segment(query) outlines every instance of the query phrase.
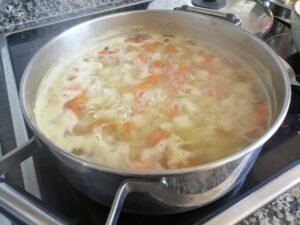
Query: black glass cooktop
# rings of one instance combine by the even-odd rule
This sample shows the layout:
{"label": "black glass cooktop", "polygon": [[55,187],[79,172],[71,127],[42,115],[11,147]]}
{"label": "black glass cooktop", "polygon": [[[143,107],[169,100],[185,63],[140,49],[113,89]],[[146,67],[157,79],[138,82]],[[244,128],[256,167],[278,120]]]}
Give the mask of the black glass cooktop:
{"label": "black glass cooktop", "polygon": [[[257,161],[247,177],[245,181],[224,197],[204,207],[189,212],[172,215],[160,216],[141,215],[128,213],[122,213],[119,219],[119,224],[128,224],[132,225],[137,224],[151,225],[170,224],[200,224],[207,218],[217,213],[247,195],[278,174],[277,172],[289,165],[293,162],[300,158],[300,152],[298,148],[300,141],[300,87],[292,87],[292,100],[287,117],[281,127],[276,133],[265,145]],[[68,218],[71,223],[83,225],[95,225],[104,224],[108,214],[109,208],[101,205],[77,191],[64,177],[60,172],[58,163],[50,151],[45,147],[34,155],[34,161],[41,189],[43,201],[45,205]],[[46,42],[51,38],[66,29],[79,22],[79,20],[75,20],[11,34],[7,38],[17,85],[19,85],[21,77],[26,65],[35,52]],[[300,56],[296,54],[289,57],[290,63],[300,60]],[[296,142],[295,139],[299,138]]]}

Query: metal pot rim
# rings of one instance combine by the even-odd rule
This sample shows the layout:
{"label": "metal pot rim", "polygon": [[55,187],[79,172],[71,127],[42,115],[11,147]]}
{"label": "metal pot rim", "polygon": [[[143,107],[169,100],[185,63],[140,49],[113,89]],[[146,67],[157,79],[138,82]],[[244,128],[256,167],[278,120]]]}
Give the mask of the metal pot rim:
{"label": "metal pot rim", "polygon": [[[65,157],[71,160],[83,165],[88,168],[97,170],[103,172],[135,177],[154,177],[169,176],[203,171],[215,168],[237,159],[261,147],[277,130],[284,119],[287,113],[291,95],[290,81],[287,73],[275,52],[261,40],[248,32],[227,22],[214,18],[210,18],[217,23],[222,23],[232,29],[236,32],[241,32],[245,35],[253,39],[267,52],[271,58],[272,56],[279,66],[284,82],[284,100],[282,109],[272,125],[260,138],[250,145],[233,154],[226,157],[209,163],[196,166],[190,168],[163,170],[144,170],[124,169],[105,166],[94,163],[81,158],[73,154],[66,152],[54,144],[50,139],[46,137],[33,121],[30,119],[28,107],[26,107],[25,100],[25,89],[27,78],[30,74],[30,69],[38,57],[41,52],[58,39],[62,38],[75,29],[82,27],[100,20],[104,20],[116,17],[125,16],[128,14],[161,13],[178,14],[187,14],[191,15],[191,13],[179,11],[163,10],[141,10],[137,11],[131,11],[114,14],[90,20],[86,22],[77,25],[50,39],[45,45],[40,48],[32,58],[26,67],[25,71],[24,71],[20,85],[20,102],[25,120],[36,136],[52,150],[54,150]],[[206,17],[202,15],[194,15],[200,19]]]}

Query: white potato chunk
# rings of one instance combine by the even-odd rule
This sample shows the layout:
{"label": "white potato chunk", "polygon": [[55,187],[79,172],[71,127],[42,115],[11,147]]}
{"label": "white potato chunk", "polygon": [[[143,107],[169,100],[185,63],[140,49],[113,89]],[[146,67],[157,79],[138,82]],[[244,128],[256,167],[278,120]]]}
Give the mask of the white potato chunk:
{"label": "white potato chunk", "polygon": [[133,121],[136,127],[142,127],[148,124],[150,120],[149,116],[145,114],[138,114],[132,117],[132,121]]}
{"label": "white potato chunk", "polygon": [[174,117],[173,121],[174,123],[175,128],[180,129],[192,128],[193,126],[193,122],[186,116],[188,115],[182,115],[180,116]]}
{"label": "white potato chunk", "polygon": [[171,135],[168,139],[168,148],[170,151],[171,152],[169,157],[168,160],[168,165],[172,166],[173,165],[181,162],[184,161],[191,156],[191,152],[187,151],[182,148],[182,146],[185,142],[179,137],[175,135]]}

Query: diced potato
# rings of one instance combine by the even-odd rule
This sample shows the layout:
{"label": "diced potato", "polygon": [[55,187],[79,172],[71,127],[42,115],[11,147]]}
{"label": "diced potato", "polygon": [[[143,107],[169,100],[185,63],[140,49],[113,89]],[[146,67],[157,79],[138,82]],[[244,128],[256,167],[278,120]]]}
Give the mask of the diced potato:
{"label": "diced potato", "polygon": [[198,110],[198,109],[197,105],[190,100],[186,98],[183,98],[179,100],[180,105],[185,108],[188,112],[197,112]]}
{"label": "diced potato", "polygon": [[163,156],[164,151],[167,149],[167,142],[168,141],[164,140],[159,143],[159,144],[154,146],[151,148],[146,149],[141,152],[141,157],[139,158],[143,161],[154,162],[158,162]]}
{"label": "diced potato", "polygon": [[186,129],[180,132],[181,137],[186,141],[191,141],[193,142],[197,140],[200,136],[199,137],[199,132],[197,128],[190,128]]}
{"label": "diced potato", "polygon": [[180,162],[182,162],[191,156],[192,153],[181,148],[184,142],[181,138],[175,135],[172,135],[168,140],[168,148],[172,149],[171,150],[170,152],[171,152],[168,160],[168,164],[171,165],[176,164]]}
{"label": "diced potato", "polygon": [[173,130],[173,124],[170,122],[166,122],[159,124],[159,127],[164,130],[170,132]]}
{"label": "diced potato", "polygon": [[192,121],[185,115],[180,116],[174,117],[173,121],[175,129],[181,130],[183,129],[192,128],[194,126]]}
{"label": "diced potato", "polygon": [[124,93],[123,96],[123,101],[129,103],[133,102],[134,100],[134,95],[131,93]]}
{"label": "diced potato", "polygon": [[151,120],[149,116],[145,114],[139,114],[137,115],[136,115],[132,117],[132,121],[134,122],[136,127],[143,127],[147,125]]}

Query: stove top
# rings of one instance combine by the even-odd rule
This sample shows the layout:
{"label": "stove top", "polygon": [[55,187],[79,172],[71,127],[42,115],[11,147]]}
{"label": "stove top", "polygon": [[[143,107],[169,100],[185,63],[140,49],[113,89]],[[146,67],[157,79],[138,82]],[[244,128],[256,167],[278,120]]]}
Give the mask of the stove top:
{"label": "stove top", "polygon": [[[152,224],[201,224],[209,218],[218,213],[248,195],[278,174],[282,169],[290,165],[295,161],[300,158],[300,154],[297,143],[300,144],[300,88],[298,87],[292,87],[292,99],[289,111],[283,124],[276,133],[265,145],[253,167],[244,182],[243,182],[228,194],[220,199],[204,207],[189,212],[163,216],[139,215],[125,212],[121,214],[118,224]],[[72,224],[85,225],[104,224],[108,214],[109,208],[98,203],[87,197],[75,189],[65,178],[61,173],[59,169],[59,164],[56,159],[45,146],[41,150],[34,154],[33,159],[39,188],[40,196],[44,205],[48,208],[56,212],[64,217]],[[13,71],[13,74],[18,90],[23,71],[30,59],[39,48],[51,38],[68,28],[84,20],[91,19],[90,18],[83,18],[35,28],[30,30],[16,32],[8,35],[5,37],[7,44]],[[0,109],[0,115],[5,118],[5,124],[1,124],[1,135],[4,152],[6,152],[14,146],[17,132],[13,136],[12,131],[13,124],[11,116],[13,108],[9,110],[9,105],[7,102],[7,93],[5,90],[9,92],[9,86],[4,89],[0,89],[1,98],[3,98],[3,105]],[[22,181],[22,173],[15,168],[13,175],[6,177],[12,182],[21,187],[25,186]],[[287,57],[288,61],[295,69],[300,74],[299,68],[296,68],[294,62],[300,59],[299,54],[294,54]],[[143,4],[129,9],[145,8],[147,4]],[[0,78],[0,85],[4,84],[3,75]],[[25,129],[28,136],[32,135],[29,129]],[[293,141],[295,137],[299,137],[299,142]],[[276,31],[271,31],[269,36],[273,35]]]}

